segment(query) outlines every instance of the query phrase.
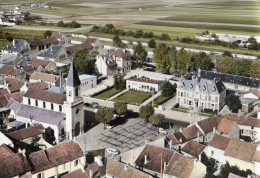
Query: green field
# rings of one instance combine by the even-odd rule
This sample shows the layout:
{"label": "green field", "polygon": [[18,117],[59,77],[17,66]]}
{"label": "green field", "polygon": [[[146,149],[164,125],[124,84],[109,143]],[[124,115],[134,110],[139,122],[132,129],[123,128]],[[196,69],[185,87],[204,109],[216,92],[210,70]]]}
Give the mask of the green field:
{"label": "green field", "polygon": [[147,92],[143,92],[139,91],[130,90],[125,93],[114,99],[114,101],[119,102],[123,102],[134,105],[139,105],[141,104],[146,100],[152,96],[152,94]]}
{"label": "green field", "polygon": [[109,98],[113,96],[122,91],[123,90],[118,90],[114,88],[112,88],[108,90],[99,94],[94,96],[96,98],[100,99],[104,99],[104,100]]}

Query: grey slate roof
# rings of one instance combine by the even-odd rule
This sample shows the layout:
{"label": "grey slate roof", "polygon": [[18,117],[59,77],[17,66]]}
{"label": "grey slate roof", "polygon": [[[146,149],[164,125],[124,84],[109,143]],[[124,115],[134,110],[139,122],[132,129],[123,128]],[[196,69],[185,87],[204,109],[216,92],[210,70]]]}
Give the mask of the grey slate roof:
{"label": "grey slate roof", "polygon": [[204,79],[199,79],[201,80],[195,79],[191,79],[193,80],[183,80],[182,85],[180,87],[183,89],[181,90],[190,91],[194,92],[197,88],[200,93],[215,94],[219,94],[224,90],[226,89],[224,85],[221,81],[214,82],[208,81]]}
{"label": "grey slate roof", "polygon": [[[21,52],[22,48],[27,41],[22,39],[14,39],[14,41],[11,45],[7,45],[7,46],[2,49],[5,50],[17,52]],[[15,46],[12,44],[15,43]]]}
{"label": "grey slate roof", "polygon": [[69,74],[68,75],[67,79],[67,83],[66,85],[71,87],[75,87],[80,86],[81,83],[79,77],[75,66],[73,62],[72,62],[70,66]]}
{"label": "grey slate roof", "polygon": [[3,54],[0,58],[0,63],[3,64],[12,65],[16,65],[19,58],[19,55],[15,54]]}
{"label": "grey slate roof", "polygon": [[36,107],[26,105],[22,105],[22,107],[17,111],[16,115],[22,117],[23,117],[37,121],[44,123],[50,124],[53,125],[59,125],[60,122],[65,118],[65,114],[60,112],[50,111],[52,110],[43,109]]}
{"label": "grey slate roof", "polygon": [[48,49],[48,50],[43,52],[38,55],[40,57],[48,58],[52,58],[57,59],[60,53],[63,48],[63,46],[59,45],[51,45]]}
{"label": "grey slate roof", "polygon": [[213,80],[214,80],[214,78],[223,82],[233,83],[236,84],[252,87],[256,88],[260,88],[260,79],[246,77],[234,75],[228,74],[217,72],[202,70],[201,71],[201,77],[206,79]]}

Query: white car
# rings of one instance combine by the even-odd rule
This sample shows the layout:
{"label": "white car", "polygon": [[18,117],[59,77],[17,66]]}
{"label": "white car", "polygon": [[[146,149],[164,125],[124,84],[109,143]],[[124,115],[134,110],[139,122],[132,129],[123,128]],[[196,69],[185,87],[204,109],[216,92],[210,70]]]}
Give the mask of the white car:
{"label": "white car", "polygon": [[167,134],[167,131],[165,129],[161,128],[159,128],[159,133],[166,134]]}
{"label": "white car", "polygon": [[119,151],[115,149],[111,148],[106,148],[105,151],[110,154],[112,155],[116,155],[119,154]]}

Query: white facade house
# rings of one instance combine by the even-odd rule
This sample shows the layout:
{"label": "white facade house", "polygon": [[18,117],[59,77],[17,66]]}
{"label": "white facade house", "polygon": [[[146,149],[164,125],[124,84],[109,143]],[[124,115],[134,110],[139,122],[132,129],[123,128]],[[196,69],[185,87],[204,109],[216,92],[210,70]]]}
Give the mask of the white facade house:
{"label": "white facade house", "polygon": [[132,90],[142,91],[147,92],[158,92],[160,91],[162,87],[165,82],[164,81],[152,80],[148,78],[131,78],[126,80],[126,88]]}
{"label": "white facade house", "polygon": [[124,74],[130,71],[131,71],[131,57],[130,52],[127,51],[123,49],[117,49],[116,51],[112,52],[109,51],[108,54],[102,55],[97,55],[96,62],[96,66],[99,72],[100,73],[104,76],[113,75],[120,73],[120,74]]}
{"label": "white facade house", "polygon": [[81,84],[81,93],[82,93],[89,89],[94,88],[96,87],[97,83],[97,76],[92,75],[88,75],[84,74],[83,75],[79,75],[79,77]]}
{"label": "white facade house", "polygon": [[197,108],[206,109],[219,110],[223,107],[225,103],[226,93],[226,88],[222,82],[220,81],[214,82],[208,81],[204,79],[197,78],[197,79],[188,80],[184,80],[181,84],[177,89],[177,102],[179,103],[180,107],[189,108]]}

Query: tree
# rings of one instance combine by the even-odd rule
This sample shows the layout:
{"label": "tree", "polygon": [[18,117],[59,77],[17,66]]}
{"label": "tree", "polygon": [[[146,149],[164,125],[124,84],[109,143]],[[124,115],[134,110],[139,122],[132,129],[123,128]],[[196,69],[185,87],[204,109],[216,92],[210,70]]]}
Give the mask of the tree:
{"label": "tree", "polygon": [[205,53],[206,52],[202,52],[198,54],[194,54],[192,55],[196,57],[195,58],[194,62],[195,66],[193,66],[197,69],[199,68],[205,70],[209,70],[212,63],[211,60],[210,56]]}
{"label": "tree", "polygon": [[250,76],[256,78],[260,78],[260,60],[256,60],[252,62],[249,73]]}
{"label": "tree", "polygon": [[190,60],[190,58],[188,53],[183,47],[177,54],[177,68],[179,72],[183,75],[186,73],[187,73]]}
{"label": "tree", "polygon": [[170,64],[168,53],[169,49],[166,45],[167,44],[161,43],[155,50],[153,59],[157,64],[157,70],[161,71],[165,71],[165,69],[169,68]]}
{"label": "tree", "polygon": [[126,44],[123,43],[121,39],[120,39],[118,35],[115,35],[113,39],[113,46],[124,48],[126,47]]}
{"label": "tree", "polygon": [[235,66],[234,74],[237,75],[243,76],[250,77],[250,70],[252,63],[252,61],[251,60],[237,59],[236,60],[235,64],[234,68]]}
{"label": "tree", "polygon": [[83,52],[77,52],[74,57],[74,63],[79,74],[86,74],[93,75],[97,75],[98,73],[96,69],[95,62],[95,60],[91,60],[89,55],[87,54],[89,53]]}
{"label": "tree", "polygon": [[170,61],[169,73],[171,74],[175,72],[177,61],[177,51],[175,47],[171,47],[173,48],[169,48],[168,53],[169,63]]}
{"label": "tree", "polygon": [[150,105],[144,105],[146,106],[142,106],[139,111],[140,115],[140,117],[146,120],[147,122],[149,118],[149,117],[154,114],[154,108]]}
{"label": "tree", "polygon": [[154,125],[159,126],[165,118],[166,117],[162,114],[153,114],[155,115],[151,115],[149,118],[149,122],[153,124]]}
{"label": "tree", "polygon": [[226,98],[226,104],[232,112],[237,113],[238,111],[238,109],[240,109],[242,105],[241,106],[241,102],[239,96],[233,95],[228,95]]}
{"label": "tree", "polygon": [[142,31],[144,30],[137,30],[134,34],[134,38],[139,38],[143,37],[144,32]]}
{"label": "tree", "polygon": [[144,58],[145,59],[147,57],[147,53],[146,49],[142,46],[141,42],[139,41],[137,45],[133,47],[134,51],[134,56],[137,60],[142,62]]}
{"label": "tree", "polygon": [[225,56],[227,57],[225,57],[221,59],[217,60],[217,67],[218,71],[224,73],[233,74],[233,73],[235,69],[235,59]]}
{"label": "tree", "polygon": [[48,30],[44,32],[44,38],[49,38],[52,34],[53,33],[49,30]]}
{"label": "tree", "polygon": [[172,85],[168,80],[163,86],[162,89],[162,96],[167,97],[171,96],[172,95],[176,92],[176,85]]}
{"label": "tree", "polygon": [[121,75],[114,75],[114,87],[118,90],[122,90],[126,88],[126,83],[123,76]]}
{"label": "tree", "polygon": [[162,33],[162,34],[159,38],[160,40],[167,41],[171,40],[171,39],[168,34]]}
{"label": "tree", "polygon": [[114,109],[115,113],[119,115],[120,116],[126,114],[127,110],[127,104],[122,102],[115,102],[114,105]]}
{"label": "tree", "polygon": [[156,41],[154,39],[150,39],[152,40],[149,40],[148,45],[148,47],[153,48],[157,47],[156,46]]}
{"label": "tree", "polygon": [[95,116],[97,121],[103,123],[104,123],[104,125],[110,122],[113,118],[113,113],[112,109],[111,109],[107,107],[102,107],[97,110],[99,111],[97,111]]}
{"label": "tree", "polygon": [[59,21],[57,24],[58,27],[64,27],[65,25],[63,21]]}

